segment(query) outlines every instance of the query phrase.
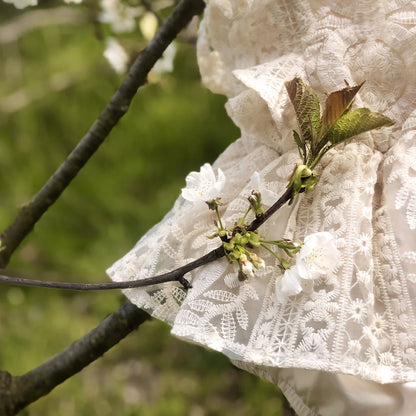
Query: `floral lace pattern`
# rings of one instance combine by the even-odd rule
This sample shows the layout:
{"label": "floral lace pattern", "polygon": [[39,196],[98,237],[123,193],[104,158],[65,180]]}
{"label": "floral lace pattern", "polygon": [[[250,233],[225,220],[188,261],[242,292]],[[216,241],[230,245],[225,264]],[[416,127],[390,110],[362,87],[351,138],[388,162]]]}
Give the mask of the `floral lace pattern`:
{"label": "floral lace pattern", "polygon": [[[296,128],[295,118],[283,84],[295,76],[300,76],[321,94],[342,88],[346,79],[351,84],[367,80],[357,96],[358,104],[386,114],[397,122],[394,127],[365,134],[325,156],[322,161],[319,181],[311,194],[297,196],[293,204],[282,208],[261,227],[261,234],[270,239],[283,237],[301,241],[312,232],[327,231],[334,236],[340,255],[337,267],[329,278],[316,280],[312,289],[278,303],[275,294],[275,284],[281,273],[274,258],[264,254],[266,266],[247,281],[238,282],[236,266],[223,259],[189,273],[193,288],[187,292],[174,283],[143,289],[129,289],[124,292],[133,303],[172,325],[174,334],[223,352],[246,369],[262,374],[276,367],[294,367],[355,375],[381,383],[415,381],[416,374],[416,139],[416,2],[403,0],[352,1],[328,0],[209,0],[207,4],[198,44],[198,57],[203,81],[211,90],[228,95],[227,112],[241,130],[241,138],[226,149],[213,166],[222,170],[227,178],[223,191],[223,220],[230,225],[246,211],[252,173],[256,171],[266,180],[268,189],[278,195],[284,192],[288,177],[299,157],[292,138],[292,129]],[[179,198],[167,216],[144,236],[130,252],[109,269],[109,276],[115,281],[139,279],[169,271],[199,257],[220,244],[205,237],[212,232],[213,217],[204,204],[194,204]]]}

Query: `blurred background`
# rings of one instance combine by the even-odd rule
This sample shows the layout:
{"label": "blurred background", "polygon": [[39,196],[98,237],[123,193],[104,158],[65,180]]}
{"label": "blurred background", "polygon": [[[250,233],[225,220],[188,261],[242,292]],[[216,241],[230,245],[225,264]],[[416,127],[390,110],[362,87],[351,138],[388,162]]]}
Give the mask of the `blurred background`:
{"label": "blurred background", "polygon": [[[179,194],[187,173],[216,158],[240,134],[224,111],[224,97],[214,95],[201,85],[196,62],[192,28],[170,56],[173,69],[168,65],[149,76],[149,84],[138,93],[129,112],[55,205],[44,216],[13,257],[6,273],[36,279],[79,282],[101,282],[109,280],[104,270],[128,251],[143,234],[166,214]],[[116,73],[103,55],[108,37],[116,36],[130,60],[145,46],[149,26],[141,17],[150,18],[142,3],[130,4],[136,23],[129,31],[121,33],[100,17],[100,4],[92,2],[71,6],[59,1],[44,1],[39,6],[20,9],[0,1],[0,230],[4,230],[12,221],[18,209],[35,194],[86,132],[121,82],[123,67]],[[273,385],[234,368],[223,355],[174,339],[165,324],[154,320],[144,324],[106,355],[21,413],[29,415],[94,415],[193,416],[216,415],[280,415],[282,406],[280,393]],[[119,291],[83,293],[0,285],[0,368],[16,375],[22,374],[42,363],[93,328],[126,300]],[[171,9],[160,2],[159,18],[165,18]]]}

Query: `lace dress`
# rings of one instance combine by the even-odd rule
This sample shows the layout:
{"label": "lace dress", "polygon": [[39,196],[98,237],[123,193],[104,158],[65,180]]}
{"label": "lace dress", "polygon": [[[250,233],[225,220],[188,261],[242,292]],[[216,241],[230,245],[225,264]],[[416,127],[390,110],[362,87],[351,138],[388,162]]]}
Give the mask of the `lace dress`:
{"label": "lace dress", "polygon": [[[416,2],[404,0],[212,0],[207,2],[198,42],[198,59],[203,81],[208,88],[228,97],[226,111],[241,131],[241,138],[228,147],[215,163],[214,168],[221,168],[227,179],[222,195],[224,221],[230,225],[246,211],[252,173],[257,170],[277,195],[284,193],[288,177],[299,157],[291,132],[297,128],[293,109],[283,83],[298,75],[324,98],[326,93],[343,88],[346,80],[351,85],[366,81],[355,100],[356,105],[383,113],[396,121],[395,126],[367,133],[330,151],[320,162],[320,178],[313,192],[297,196],[293,204],[282,208],[260,228],[261,234],[271,240],[287,238],[297,242],[313,232],[328,231],[335,237],[340,256],[335,275],[315,283],[313,290],[278,302],[275,293],[275,283],[282,275],[275,258],[261,251],[267,266],[247,281],[238,282],[236,266],[224,258],[204,266],[186,275],[194,287],[186,292],[176,283],[125,291],[126,296],[138,306],[170,324],[174,335],[223,352],[237,365],[279,385],[299,415],[412,415],[416,406],[416,325],[416,42]],[[201,256],[219,245],[219,241],[206,239],[213,231],[213,217],[205,205],[192,203],[179,197],[171,211],[137,243],[133,249],[108,270],[114,281],[141,279],[172,270]]]}

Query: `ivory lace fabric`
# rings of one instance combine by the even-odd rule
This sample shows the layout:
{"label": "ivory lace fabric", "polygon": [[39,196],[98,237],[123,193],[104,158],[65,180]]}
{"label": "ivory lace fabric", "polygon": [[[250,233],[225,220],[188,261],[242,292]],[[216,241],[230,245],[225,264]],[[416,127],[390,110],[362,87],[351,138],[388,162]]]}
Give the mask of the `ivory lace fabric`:
{"label": "ivory lace fabric", "polygon": [[[242,283],[237,280],[237,266],[222,259],[204,266],[186,275],[194,287],[187,292],[175,283],[124,291],[131,302],[172,325],[172,334],[223,352],[242,367],[280,385],[301,415],[356,415],[373,414],[360,409],[354,391],[383,391],[382,383],[416,382],[416,2],[407,0],[209,0],[199,32],[198,56],[203,82],[213,91],[228,96],[227,112],[241,130],[241,138],[228,147],[215,163],[214,168],[221,168],[228,179],[221,196],[223,220],[230,225],[246,211],[252,172],[259,171],[273,191],[280,195],[285,191],[288,177],[299,157],[291,132],[297,128],[293,109],[283,84],[298,75],[325,99],[325,94],[343,88],[346,80],[351,85],[366,81],[355,100],[355,105],[383,113],[397,122],[394,126],[367,133],[333,150],[322,159],[319,181],[311,194],[297,196],[294,203],[281,209],[260,228],[261,235],[271,240],[286,238],[297,241],[314,232],[327,231],[335,237],[341,256],[334,275],[318,281],[311,293],[302,293],[281,303],[275,297],[275,283],[282,275],[275,259],[264,250],[258,253],[266,261],[266,268],[256,272],[256,277]],[[213,214],[205,204],[192,203],[179,198],[172,209],[161,222],[149,231],[128,254],[113,265],[108,272],[114,281],[140,279],[170,271],[201,256],[219,245],[219,241],[206,238],[213,232]],[[338,392],[333,395],[344,407],[314,404],[314,395],[303,393],[299,377],[309,380],[309,392],[327,387]],[[392,403],[403,405],[413,384],[408,383],[397,397],[392,392]],[[355,397],[347,405],[344,395]],[[402,414],[395,410],[387,414]]]}

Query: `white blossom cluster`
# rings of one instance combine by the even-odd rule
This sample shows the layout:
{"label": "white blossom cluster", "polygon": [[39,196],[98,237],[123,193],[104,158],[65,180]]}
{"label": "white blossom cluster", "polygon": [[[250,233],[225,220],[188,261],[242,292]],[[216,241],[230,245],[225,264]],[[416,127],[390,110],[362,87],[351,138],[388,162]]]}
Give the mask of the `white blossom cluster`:
{"label": "white blossom cluster", "polygon": [[[127,5],[118,0],[100,0],[101,11],[98,17],[100,22],[110,25],[112,32],[118,34],[135,31],[136,27],[136,20],[140,15],[139,26],[140,30],[145,40],[150,41],[156,33],[158,26],[158,22],[153,13],[149,12],[143,14],[138,14],[138,9]],[[106,48],[103,54],[115,72],[122,74],[128,70],[129,57],[127,52],[120,42],[113,37],[105,38]],[[161,74],[173,71],[173,67],[174,59],[176,55],[176,45],[172,42],[166,50],[162,57],[157,61],[152,70],[154,74]],[[30,6],[34,6],[38,5],[38,0],[3,0],[4,2],[12,4],[18,9],[23,9]],[[79,4],[84,0],[63,0],[67,4],[72,3]]]}
{"label": "white blossom cluster", "polygon": [[136,27],[135,13],[134,9],[122,3],[118,0],[101,0],[100,4],[102,10],[99,16],[99,19],[101,22],[110,24],[111,28],[114,33],[119,33],[132,32]]}
{"label": "white blossom cluster", "polygon": [[[337,266],[339,255],[333,236],[327,232],[318,232],[306,236],[303,244],[296,256],[296,264],[286,269],[283,275],[276,280],[276,297],[279,302],[285,302],[288,297],[297,295],[302,291],[308,292],[312,290],[315,280],[330,275]],[[222,170],[218,168],[218,176],[216,176],[211,166],[207,163],[201,167],[200,172],[191,172],[186,178],[186,187],[182,189],[182,198],[192,202],[202,201],[207,203],[217,200],[224,186],[226,178]],[[250,257],[245,254],[240,255],[238,262],[241,268],[241,272],[247,277],[254,277],[254,270],[265,267],[264,260],[250,252]],[[261,200],[267,205],[271,205],[277,200],[277,195],[269,189],[267,184],[257,171],[251,177],[250,185],[254,187],[261,192]]]}

